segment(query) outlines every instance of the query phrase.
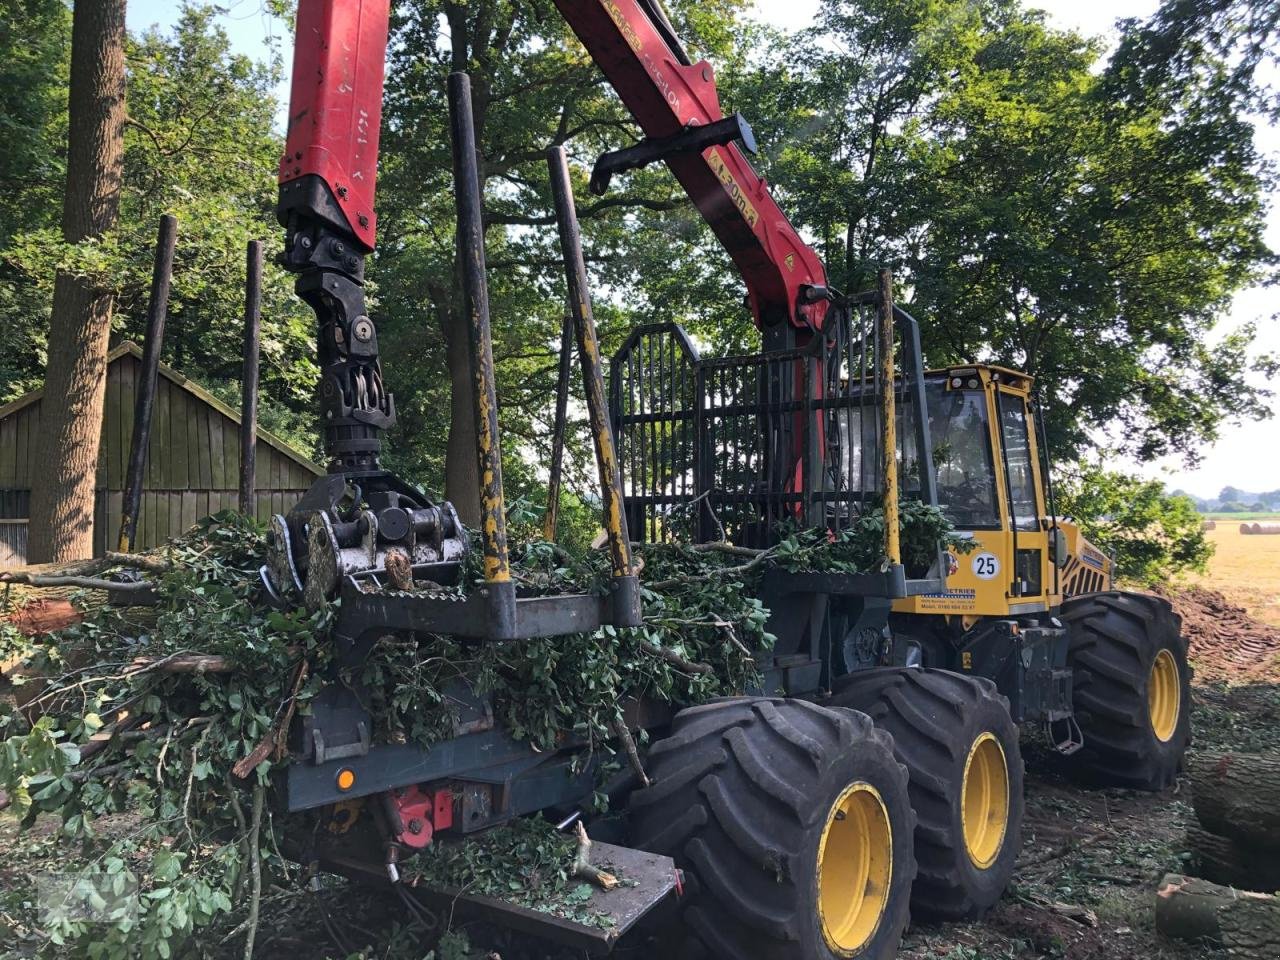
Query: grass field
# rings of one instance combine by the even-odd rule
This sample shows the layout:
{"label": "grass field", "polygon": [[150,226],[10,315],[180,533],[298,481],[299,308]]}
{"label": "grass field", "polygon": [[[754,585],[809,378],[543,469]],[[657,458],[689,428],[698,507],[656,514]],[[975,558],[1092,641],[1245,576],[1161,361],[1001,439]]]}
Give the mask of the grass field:
{"label": "grass field", "polygon": [[[1191,577],[1191,581],[1219,591],[1248,610],[1255,618],[1280,626],[1280,535],[1241,535],[1237,524],[1219,520],[1217,528],[1206,532],[1206,537],[1216,546],[1206,574]],[[1253,517],[1248,514],[1229,514],[1234,518]],[[1259,519],[1275,515],[1258,515]]]}
{"label": "grass field", "polygon": [[1216,513],[1212,512],[1203,514],[1205,518],[1221,522],[1233,520],[1241,521],[1248,520],[1271,520],[1280,521],[1280,513],[1270,512],[1222,512]]}

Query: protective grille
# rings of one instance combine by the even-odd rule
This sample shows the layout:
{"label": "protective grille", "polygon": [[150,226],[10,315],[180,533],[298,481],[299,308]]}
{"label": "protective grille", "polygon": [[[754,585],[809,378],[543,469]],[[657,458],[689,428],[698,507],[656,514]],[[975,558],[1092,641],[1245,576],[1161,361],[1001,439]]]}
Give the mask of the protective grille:
{"label": "protective grille", "polygon": [[[824,335],[801,348],[727,357],[703,357],[679,324],[667,323],[639,327],[614,357],[611,368],[611,414],[623,476],[624,499],[631,538],[647,542],[728,540],[747,547],[771,546],[793,525],[820,526],[836,531],[879,502],[885,462],[880,454],[881,408],[873,309],[857,307],[829,312]],[[920,445],[912,400],[922,382],[917,349],[903,350],[907,375],[896,380],[900,454],[911,464]],[[917,463],[902,475],[919,477]]]}

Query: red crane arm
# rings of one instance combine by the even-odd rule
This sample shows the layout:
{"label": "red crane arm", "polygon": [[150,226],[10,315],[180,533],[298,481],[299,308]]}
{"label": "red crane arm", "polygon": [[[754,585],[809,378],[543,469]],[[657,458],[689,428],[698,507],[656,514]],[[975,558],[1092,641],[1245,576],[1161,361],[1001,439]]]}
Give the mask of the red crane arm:
{"label": "red crane arm", "polygon": [[[764,179],[757,173],[734,142],[666,159],[668,166],[732,258],[746,282],[751,309],[760,326],[785,319],[797,326],[820,327],[826,301],[806,302],[805,288],[826,288],[825,269],[815,251],[804,242],[772,196]],[[654,0],[554,0],[555,4],[648,138],[662,138],[723,119],[711,65],[704,60],[690,65]]]}
{"label": "red crane arm", "polygon": [[[376,223],[373,205],[388,26],[388,0],[301,0],[298,7],[293,77],[286,149],[280,163],[281,221],[287,226],[290,209],[312,216],[349,235],[361,254],[373,250]],[[731,256],[746,282],[749,302],[758,325],[772,325],[784,319],[798,327],[820,327],[827,303],[820,298],[808,303],[807,289],[825,290],[825,272],[819,257],[802,239],[774,200],[764,179],[758,175],[734,142],[665,157],[668,166]],[[555,0],[556,5],[648,138],[660,139],[723,119],[711,66],[706,60],[690,64],[655,0]]]}
{"label": "red crane arm", "polygon": [[373,250],[376,224],[374,198],[389,21],[389,0],[301,0],[298,5],[286,148],[279,165],[282,206],[290,194],[283,188],[317,176],[330,190],[332,205],[324,219],[342,219],[333,226],[346,229],[368,252]]}

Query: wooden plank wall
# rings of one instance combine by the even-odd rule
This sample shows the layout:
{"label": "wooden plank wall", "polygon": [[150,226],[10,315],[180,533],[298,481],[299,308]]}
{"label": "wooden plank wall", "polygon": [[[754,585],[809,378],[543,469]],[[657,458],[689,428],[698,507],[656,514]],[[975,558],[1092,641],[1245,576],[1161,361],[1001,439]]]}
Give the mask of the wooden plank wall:
{"label": "wooden plank wall", "polygon": [[35,459],[34,452],[35,442],[38,435],[40,419],[40,404],[36,403],[23,408],[0,422],[0,490],[8,492],[30,490],[31,478],[31,466]]}
{"label": "wooden plank wall", "polygon": [[[238,423],[178,384],[161,375],[157,386],[137,543],[143,550],[185,531],[201,517],[238,506],[239,458]],[[102,441],[99,456],[94,538],[96,554],[114,548],[119,529],[132,428],[135,389],[141,365],[137,358],[127,352],[109,366]],[[27,517],[41,402],[28,405],[0,421],[0,519]],[[273,513],[286,512],[312,484],[317,474],[260,439],[257,457],[257,516],[264,521]]]}

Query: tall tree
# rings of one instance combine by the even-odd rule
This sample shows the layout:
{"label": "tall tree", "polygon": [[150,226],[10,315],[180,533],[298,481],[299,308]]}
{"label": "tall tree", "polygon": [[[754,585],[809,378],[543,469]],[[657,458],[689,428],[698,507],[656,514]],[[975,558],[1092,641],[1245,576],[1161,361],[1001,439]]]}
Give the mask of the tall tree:
{"label": "tall tree", "polygon": [[[892,169],[903,161],[894,151],[903,141],[893,134],[936,101],[942,90],[970,66],[981,28],[980,7],[967,0],[862,0],[853,3],[829,2],[821,5],[817,24],[804,34],[816,49],[829,51],[817,57],[809,84],[816,102],[834,121],[822,132],[834,155],[827,174],[843,177],[831,228],[826,231],[828,268],[846,289],[860,289],[874,282],[885,240],[893,229],[898,195],[884,188],[898,179]],[[843,240],[843,262],[834,259]]]}
{"label": "tall tree", "polygon": [[[62,561],[91,555],[96,471],[105,389],[106,357],[113,304],[113,295],[87,278],[62,270],[55,282],[49,341],[49,361],[37,454],[47,481],[34,487],[31,500],[29,558],[34,562]],[[73,13],[67,172],[62,227],[65,242],[73,245],[100,238],[116,224],[123,165],[123,132],[125,116],[125,0],[78,0]]]}
{"label": "tall tree", "polygon": [[1267,174],[1253,144],[1252,129],[1231,109],[1200,110],[1190,119],[1167,107],[1115,104],[1096,70],[1098,47],[1078,36],[1048,28],[1040,14],[1008,4],[994,14],[974,58],[978,68],[947,89],[927,118],[927,142],[912,151],[911,227],[893,249],[910,270],[914,304],[927,319],[927,346],[945,361],[991,359],[1021,367],[1039,378],[1050,412],[1051,441],[1067,457],[1101,443],[1143,461],[1176,451],[1191,457],[1198,443],[1213,439],[1222,420],[1264,414],[1264,394],[1247,382],[1249,333],[1211,344],[1210,332],[1237,291],[1264,277],[1272,256],[1263,239]]}
{"label": "tall tree", "polygon": [[[903,3],[823,0],[819,19],[828,50],[791,81],[813,92],[789,103],[775,92],[786,84],[750,84],[769,105],[782,100],[787,146],[765,162],[772,177],[796,201],[791,205],[846,283],[858,287],[873,266],[891,265],[900,281],[905,304],[921,322],[931,363],[993,361],[1021,367],[1038,376],[1048,402],[1051,446],[1068,459],[1100,443],[1142,459],[1192,451],[1226,420],[1264,415],[1266,392],[1246,377],[1252,364],[1269,370],[1269,360],[1248,356],[1249,329],[1216,341],[1209,334],[1237,291],[1266,277],[1274,259],[1263,239],[1270,172],[1235,101],[1214,94],[1215,74],[1207,59],[1176,88],[1149,98],[1118,96],[1098,42],[1048,26],[1043,15],[1014,0]],[[785,46],[766,65],[770,77],[788,77]]]}

